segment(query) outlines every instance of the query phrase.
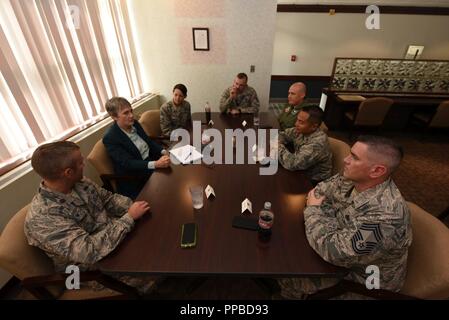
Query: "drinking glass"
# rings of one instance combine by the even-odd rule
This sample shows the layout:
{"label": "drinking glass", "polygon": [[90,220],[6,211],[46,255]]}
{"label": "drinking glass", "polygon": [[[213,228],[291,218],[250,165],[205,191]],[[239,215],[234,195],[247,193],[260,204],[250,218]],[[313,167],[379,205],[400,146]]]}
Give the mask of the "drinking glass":
{"label": "drinking glass", "polygon": [[259,127],[260,121],[259,113],[257,111],[255,114],[254,112],[253,123],[254,127]]}
{"label": "drinking glass", "polygon": [[192,200],[193,207],[196,209],[201,209],[203,206],[203,187],[200,185],[196,185],[198,186],[193,186],[189,188]]}

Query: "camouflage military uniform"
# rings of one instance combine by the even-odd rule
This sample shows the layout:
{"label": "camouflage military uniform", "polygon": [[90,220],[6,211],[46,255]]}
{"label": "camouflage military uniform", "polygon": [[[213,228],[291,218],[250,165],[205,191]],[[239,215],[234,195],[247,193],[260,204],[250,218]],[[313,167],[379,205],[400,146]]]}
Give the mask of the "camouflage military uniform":
{"label": "camouflage military uniform", "polygon": [[[321,129],[319,129],[307,136],[300,134],[298,135],[295,128],[290,128],[279,134],[279,161],[283,167],[289,170],[306,170],[305,173],[309,178],[315,182],[318,182],[326,179],[330,177],[332,173],[332,155],[327,136]],[[292,143],[294,152],[292,154],[285,146]]]}
{"label": "camouflage military uniform", "polygon": [[238,94],[236,99],[231,99],[230,94],[232,87],[227,88],[223,93],[221,97],[220,104],[220,111],[224,113],[228,111],[228,110],[237,109],[241,110],[242,113],[253,113],[259,111],[260,104],[255,89],[249,86],[246,86],[242,93]]}
{"label": "camouflage military uniform", "polygon": [[191,117],[191,107],[189,102],[185,101],[179,106],[174,105],[173,101],[170,101],[161,106],[160,113],[160,124],[163,135],[170,136],[171,132],[176,129],[181,128],[186,128],[190,126],[192,120]]}
{"label": "camouflage military uniform", "polygon": [[[76,265],[82,270],[96,269],[94,264],[112,252],[134,226],[134,220],[126,213],[132,203],[131,199],[118,194],[114,194],[98,186],[84,177],[81,182],[77,183],[69,194],[55,192],[45,187],[42,182],[37,195],[33,199],[24,224],[24,231],[30,245],[41,248],[53,260],[56,272],[65,272],[65,268],[69,265]],[[124,277],[126,283],[136,286],[139,290],[143,287],[147,288],[153,284],[144,279],[131,279],[131,277]]]}
{"label": "camouflage military uniform", "polygon": [[286,105],[280,113],[278,117],[280,128],[281,131],[294,127],[297,119],[297,116],[301,108],[308,105],[312,105],[306,101],[305,99],[303,102],[298,105],[294,106],[287,104]]}
{"label": "camouflage military uniform", "polygon": [[[409,209],[399,190],[391,179],[360,193],[356,192],[352,182],[338,174],[328,180],[317,185],[315,193],[326,197],[321,206],[310,206],[305,209],[304,214],[306,234],[308,240],[313,249],[325,260],[333,264],[350,269],[346,279],[364,284],[368,275],[365,269],[370,265],[378,266],[380,273],[380,288],[392,291],[399,291],[404,283],[406,272],[408,248],[412,240],[412,234]],[[299,291],[303,279],[288,279],[279,281],[287,295],[301,295],[305,291]],[[330,285],[316,282],[314,290],[309,280],[308,285],[309,294]],[[296,293],[292,292],[291,282],[295,282]]]}

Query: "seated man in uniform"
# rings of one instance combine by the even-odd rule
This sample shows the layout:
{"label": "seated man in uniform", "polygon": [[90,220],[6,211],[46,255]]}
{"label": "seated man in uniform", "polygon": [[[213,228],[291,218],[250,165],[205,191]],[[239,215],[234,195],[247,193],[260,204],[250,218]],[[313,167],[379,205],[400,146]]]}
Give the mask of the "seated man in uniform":
{"label": "seated man in uniform", "polygon": [[[33,199],[24,224],[24,231],[30,245],[39,247],[52,259],[57,272],[65,272],[67,265],[77,265],[81,271],[95,269],[95,263],[102,259],[115,249],[133,227],[135,221],[149,211],[149,204],[145,201],[138,201],[133,203],[131,199],[118,194],[114,194],[98,186],[83,176],[84,160],[79,148],[75,143],[67,141],[62,141],[41,145],[33,154],[31,162],[33,168],[43,179],[37,194]],[[135,287],[144,294],[153,286],[154,281],[146,278],[116,277],[124,282]]]}
{"label": "seated man in uniform", "polygon": [[[142,177],[148,177],[152,174],[154,170],[166,168],[170,167],[170,158],[167,150],[165,150],[158,144],[150,139],[146,134],[139,122],[134,120],[133,110],[130,103],[124,98],[120,97],[114,97],[107,101],[106,105],[106,109],[108,113],[114,121],[113,125],[106,131],[103,142],[109,156],[113,163],[115,173],[121,175],[130,175]],[[117,181],[117,192],[130,198],[135,199],[147,181],[146,179],[134,180],[123,180]]]}
{"label": "seated man in uniform", "polygon": [[[279,133],[279,161],[282,166],[289,170],[305,170],[305,173],[311,181],[313,185],[330,177],[332,173],[332,155],[329,144],[327,135],[320,128],[323,115],[323,111],[316,105],[304,106],[297,115],[297,120],[294,128],[290,128],[284,131]],[[288,148],[293,149],[292,153]]]}
{"label": "seated man in uniform", "polygon": [[242,113],[255,113],[259,111],[260,104],[257,95],[256,91],[251,87],[247,85],[248,78],[245,73],[239,73],[236,77],[232,86],[226,89],[223,93],[221,98],[219,107],[221,112],[230,114],[234,115]]}
{"label": "seated man in uniform", "polygon": [[[379,281],[380,289],[399,291],[404,283],[406,273],[408,249],[412,240],[410,213],[406,203],[391,177],[399,165],[403,156],[402,148],[387,138],[371,136],[361,136],[351,149],[351,153],[346,157],[343,175],[337,174],[330,179],[317,185],[308,195],[307,204],[304,214],[306,235],[310,245],[323,259],[332,264],[350,269],[346,279],[365,285],[368,274],[367,267],[372,266],[379,268]],[[337,283],[336,279],[283,279],[279,281],[282,289],[281,295],[287,298],[301,298],[305,294],[310,294]]]}
{"label": "seated man in uniform", "polygon": [[305,101],[306,89],[305,83],[298,82],[291,85],[288,91],[288,103],[279,114],[278,119],[281,131],[295,126],[297,115],[301,108],[309,104]]}

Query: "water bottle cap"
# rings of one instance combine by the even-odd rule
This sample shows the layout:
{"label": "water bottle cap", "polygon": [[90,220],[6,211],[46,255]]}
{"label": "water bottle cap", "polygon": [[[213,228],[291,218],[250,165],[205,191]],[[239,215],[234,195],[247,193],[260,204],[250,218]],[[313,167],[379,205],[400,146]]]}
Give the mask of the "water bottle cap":
{"label": "water bottle cap", "polygon": [[271,208],[271,202],[266,202],[264,203],[264,207],[266,210],[270,210]]}

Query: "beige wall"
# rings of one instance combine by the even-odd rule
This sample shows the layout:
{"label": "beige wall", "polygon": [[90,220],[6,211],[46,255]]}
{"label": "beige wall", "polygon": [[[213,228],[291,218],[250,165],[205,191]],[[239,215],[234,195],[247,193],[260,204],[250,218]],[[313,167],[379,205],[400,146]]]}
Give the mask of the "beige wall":
{"label": "beige wall", "polygon": [[[12,216],[20,209],[29,203],[36,192],[40,182],[38,175],[30,168],[29,171],[12,183],[0,189],[0,201],[1,205],[0,220],[0,232]],[[113,123],[109,120],[105,120],[104,124],[100,125],[99,128],[83,138],[75,137],[72,139],[80,146],[82,154],[86,157],[93,147],[96,142],[103,137],[105,130]],[[139,114],[147,110],[158,108],[160,107],[160,100],[158,96],[155,96],[144,103],[136,105],[135,113]],[[87,161],[86,164],[84,174],[97,183],[101,185],[99,177],[94,168]],[[0,268],[0,288],[8,281],[11,276]],[[24,165],[29,166],[29,161]]]}
{"label": "beige wall", "polygon": [[[321,13],[277,13],[276,28],[272,71],[272,75],[319,75],[326,76],[331,74],[335,56],[336,57],[404,58],[408,45],[421,45],[426,46],[420,59],[449,59],[449,16],[397,15],[388,14],[380,15],[380,30],[369,30],[365,28],[366,14],[337,14],[333,16]],[[291,62],[289,58],[293,54],[297,55],[297,62]]]}
{"label": "beige wall", "polygon": [[[212,1],[196,0],[135,0],[129,2],[131,15],[134,19],[137,39],[147,88],[151,91],[157,91],[170,100],[173,86],[177,83],[184,83],[188,89],[188,100],[192,104],[192,112],[204,110],[204,103],[208,100],[213,109],[218,111],[218,101],[223,90],[230,85],[238,72],[246,72],[249,77],[249,84],[255,88],[261,101],[262,108],[267,108],[268,104],[275,26],[276,0],[216,0]],[[210,31],[210,41],[211,51],[193,51],[192,36],[192,27],[208,27]],[[255,65],[255,73],[250,73],[250,65]]]}

